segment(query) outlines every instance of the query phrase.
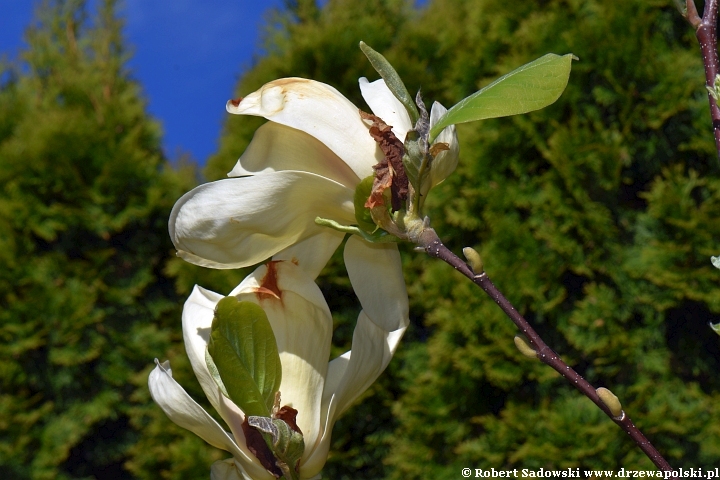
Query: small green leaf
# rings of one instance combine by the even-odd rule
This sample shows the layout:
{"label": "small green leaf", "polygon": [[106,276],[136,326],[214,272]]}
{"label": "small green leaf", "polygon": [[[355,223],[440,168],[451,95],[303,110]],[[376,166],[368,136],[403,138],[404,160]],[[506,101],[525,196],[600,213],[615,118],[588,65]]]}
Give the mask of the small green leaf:
{"label": "small green leaf", "polygon": [[240,302],[236,297],[227,297],[218,302],[211,328],[211,333],[208,345],[208,354],[213,363],[206,360],[211,373],[216,372],[221,381],[217,384],[223,391],[246,415],[269,416],[281,381],[281,365],[276,340],[267,316],[261,307],[251,302]]}
{"label": "small green leaf", "polygon": [[413,125],[420,117],[416,105],[397,72],[382,54],[376,51],[361,41],[359,46],[374,68],[384,80],[386,85],[396,98],[402,103],[409,115]]}
{"label": "small green leaf", "polygon": [[501,77],[477,92],[467,97],[451,108],[432,128],[430,132],[431,143],[443,129],[450,125],[491,118],[520,114],[540,109],[555,102],[563,92],[568,82],[572,59],[578,59],[571,54],[563,55],[548,54]]}
{"label": "small green leaf", "polygon": [[370,209],[365,207],[365,205],[372,191],[374,176],[368,176],[360,182],[356,188],[354,195],[354,200],[355,216],[358,226],[364,231],[368,233],[373,233],[378,228],[371,217]]}

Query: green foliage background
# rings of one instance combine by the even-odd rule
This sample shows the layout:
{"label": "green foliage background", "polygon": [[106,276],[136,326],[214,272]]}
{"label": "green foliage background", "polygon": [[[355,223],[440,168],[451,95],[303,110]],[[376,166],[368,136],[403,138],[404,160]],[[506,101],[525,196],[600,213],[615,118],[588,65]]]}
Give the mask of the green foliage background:
{"label": "green foliage background", "polygon": [[[265,56],[244,76],[235,94],[243,95],[280,76],[302,76],[330,83],[364,109],[356,78],[378,78],[356,45],[361,40],[387,55],[411,90],[449,106],[501,75],[548,52],[577,54],[567,92],[553,106],[532,114],[459,126],[461,160],[457,172],[435,190],[427,203],[434,227],[454,252],[471,245],[482,253],[488,274],[559,353],[596,386],[606,386],[619,396],[626,410],[674,467],[711,467],[720,464],[719,345],[707,322],[717,322],[720,309],[719,272],[710,266],[720,234],[720,176],[711,133],[701,60],[693,33],[669,0],[436,0],[419,10],[400,0],[330,0],[322,9],[312,0],[296,0],[269,21]],[[165,227],[173,201],[199,181],[193,167],[169,168],[161,154],[159,128],[146,114],[140,87],[130,79],[114,2],[106,0],[97,20],[86,19],[81,0],[52,1],[29,34],[28,71],[5,65],[0,93],[0,433],[0,477],[16,479],[207,478],[210,462],[228,456],[174,425],[151,402],[145,384],[154,357],[171,360],[175,377],[202,403],[181,344],[179,313],[193,283],[227,293],[245,273],[203,270],[176,260]],[[516,330],[495,305],[449,267],[406,248],[404,256],[413,323],[388,371],[336,426],[326,479],[457,479],[461,468],[651,468],[651,464],[610,420],[548,368],[520,356],[511,341]],[[348,348],[358,307],[337,254],[319,280],[336,319],[336,354]],[[204,177],[209,180],[224,177],[248,144],[261,119],[230,117]]]}

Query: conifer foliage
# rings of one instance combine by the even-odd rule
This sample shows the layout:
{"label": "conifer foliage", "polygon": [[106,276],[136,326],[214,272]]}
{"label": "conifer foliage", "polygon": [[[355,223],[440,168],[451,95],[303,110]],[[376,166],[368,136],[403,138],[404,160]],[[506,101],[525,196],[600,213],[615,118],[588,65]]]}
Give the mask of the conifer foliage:
{"label": "conifer foliage", "polygon": [[[720,464],[720,345],[707,323],[720,321],[720,275],[708,259],[720,252],[720,177],[707,110],[701,59],[693,34],[672,3],[665,0],[431,0],[418,10],[404,0],[296,0],[273,18],[267,34],[266,56],[244,75],[235,96],[242,96],[279,77],[300,76],[330,83],[361,106],[357,77],[378,78],[357,46],[361,39],[386,56],[411,90],[448,107],[501,75],[548,52],[578,55],[567,90],[555,105],[531,114],[458,126],[461,151],[459,170],[433,191],[426,204],[434,227],[455,253],[470,245],[482,254],[488,274],[556,351],[595,385],[612,389],[626,410],[674,467],[708,467]],[[93,18],[82,0],[46,1],[27,37],[26,67],[2,66],[0,91],[0,478],[20,479],[129,478],[207,479],[211,462],[227,456],[169,422],[149,398],[146,382],[153,356],[172,360],[173,374],[199,402],[204,397],[191,374],[181,341],[180,311],[192,283],[228,292],[243,272],[210,272],[174,260],[166,220],[174,201],[193,186],[192,173],[166,169],[157,125],[147,116],[139,87],[129,76],[115,1],[104,0]],[[614,424],[547,367],[521,356],[513,344],[515,329],[494,303],[446,265],[406,248],[404,257],[413,321],[388,371],[334,428],[332,453],[323,478],[458,479],[462,468],[542,468],[650,469],[651,464]],[[358,307],[338,255],[319,278],[335,320],[335,355],[349,348]],[[207,178],[219,178],[232,168],[261,120],[232,116],[226,124],[219,150],[207,166]]]}
{"label": "conifer foliage", "polygon": [[[163,272],[173,249],[167,235],[167,217],[174,200],[193,183],[192,176],[167,171],[160,147],[159,126],[147,116],[139,85],[130,79],[114,1],[101,2],[93,16],[81,0],[57,0],[40,6],[36,23],[29,30],[23,68],[5,66],[0,94],[0,327],[0,477],[10,479],[129,478],[128,462],[134,455],[136,476],[142,477],[143,461],[130,448],[157,430],[164,430],[162,441],[172,446],[175,432],[162,414],[145,413],[150,402],[145,381],[154,356],[164,355],[178,338],[182,300],[176,295],[173,282]],[[165,463],[157,446],[151,478],[157,478]],[[202,441],[193,448],[202,457]],[[206,474],[209,458],[200,458]],[[192,461],[185,469],[192,472]]]}

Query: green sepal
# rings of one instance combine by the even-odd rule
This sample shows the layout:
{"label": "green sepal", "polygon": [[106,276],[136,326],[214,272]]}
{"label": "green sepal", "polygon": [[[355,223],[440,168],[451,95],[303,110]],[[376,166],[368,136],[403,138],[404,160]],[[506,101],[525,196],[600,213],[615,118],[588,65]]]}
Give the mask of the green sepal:
{"label": "green sepal", "polygon": [[484,119],[500,117],[525,113],[543,108],[555,102],[567,86],[572,60],[578,58],[571,54],[562,55],[548,54],[538,59],[524,65],[501,77],[477,92],[467,97],[448,110],[430,130],[430,143],[434,140],[443,129],[451,125]]}
{"label": "green sepal", "polygon": [[404,153],[402,159],[403,166],[406,174],[417,195],[421,190],[422,183],[427,179],[430,170],[427,166],[427,158],[415,131],[409,131],[404,144]]}
{"label": "green sepal", "polygon": [[[282,372],[276,340],[271,326],[263,309],[252,302],[240,301],[235,297],[224,297],[216,306],[206,357],[206,362],[211,373],[216,372],[221,381],[218,385],[222,392],[247,415],[265,416],[269,417],[280,385]],[[207,362],[208,356],[213,362]]]}
{"label": "green sepal", "polygon": [[413,126],[420,117],[416,106],[407,89],[396,71],[383,55],[373,49],[361,41],[359,45],[361,49],[377,72],[385,81],[386,86],[403,105],[410,116]]}
{"label": "green sepal", "polygon": [[356,188],[354,194],[354,200],[355,216],[358,226],[364,231],[371,234],[379,228],[373,221],[369,208],[365,207],[365,204],[370,196],[374,181],[374,176],[368,176],[361,181]]}
{"label": "green sepal", "polygon": [[285,474],[291,478],[298,478],[295,467],[302,456],[305,448],[303,434],[291,429],[289,425],[282,419],[273,419],[268,417],[248,416],[248,423],[253,427],[260,431],[277,460],[281,469]]}

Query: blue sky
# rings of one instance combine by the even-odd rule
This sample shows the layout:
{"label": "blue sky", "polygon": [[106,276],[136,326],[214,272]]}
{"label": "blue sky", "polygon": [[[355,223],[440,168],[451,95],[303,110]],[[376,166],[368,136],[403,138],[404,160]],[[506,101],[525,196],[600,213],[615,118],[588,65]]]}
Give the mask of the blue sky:
{"label": "blue sky", "polygon": [[[164,134],[164,149],[171,159],[176,159],[182,153],[190,153],[198,163],[203,164],[216,149],[222,123],[225,116],[225,102],[232,96],[234,87],[242,71],[251,66],[254,55],[260,52],[260,39],[264,18],[270,9],[282,7],[282,0],[122,0],[120,13],[126,20],[125,41],[133,54],[129,64],[133,77],[139,81],[145,90],[150,113],[162,123]],[[0,0],[0,53],[14,59],[23,45],[23,30],[31,21],[35,0]]]}

